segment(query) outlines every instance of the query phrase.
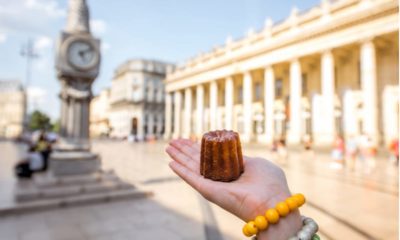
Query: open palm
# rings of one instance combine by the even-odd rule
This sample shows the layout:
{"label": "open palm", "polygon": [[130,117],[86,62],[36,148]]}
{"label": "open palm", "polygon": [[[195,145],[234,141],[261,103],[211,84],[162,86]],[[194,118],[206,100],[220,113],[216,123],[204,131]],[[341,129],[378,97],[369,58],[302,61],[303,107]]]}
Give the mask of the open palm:
{"label": "open palm", "polygon": [[[173,160],[170,164],[172,170],[207,199],[211,201],[245,221],[248,221],[265,212],[266,209],[274,207],[276,203],[280,202],[290,196],[290,192],[287,185],[285,174],[279,167],[264,159],[258,158],[244,157],[244,164],[245,170],[238,180],[231,182],[218,182],[207,179],[200,175],[200,145],[187,139],[179,139],[177,140],[172,140],[166,150]],[[302,224],[297,210],[292,215],[295,219],[297,215],[297,221],[295,220],[297,227]]]}

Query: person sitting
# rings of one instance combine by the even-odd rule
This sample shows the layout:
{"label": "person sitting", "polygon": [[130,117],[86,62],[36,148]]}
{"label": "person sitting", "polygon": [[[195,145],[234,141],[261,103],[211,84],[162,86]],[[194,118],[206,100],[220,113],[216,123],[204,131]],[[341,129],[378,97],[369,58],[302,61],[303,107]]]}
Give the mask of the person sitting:
{"label": "person sitting", "polygon": [[31,178],[34,172],[37,172],[42,170],[44,166],[44,162],[42,154],[36,151],[34,146],[30,146],[29,148],[27,157],[15,165],[15,172],[16,176],[20,179],[24,179],[24,178],[28,179]]}

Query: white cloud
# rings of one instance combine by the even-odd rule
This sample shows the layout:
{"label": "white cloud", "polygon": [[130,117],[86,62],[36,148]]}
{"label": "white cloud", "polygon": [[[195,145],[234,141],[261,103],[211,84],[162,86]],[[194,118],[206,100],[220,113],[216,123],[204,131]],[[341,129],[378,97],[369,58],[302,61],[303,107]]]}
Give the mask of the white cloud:
{"label": "white cloud", "polygon": [[3,33],[0,33],[0,44],[5,42],[7,39],[7,35]]}
{"label": "white cloud", "polygon": [[28,32],[41,33],[48,32],[55,20],[66,16],[66,9],[60,7],[57,0],[0,0],[0,31],[7,33],[20,32]]}
{"label": "white cloud", "polygon": [[46,49],[52,47],[53,43],[53,41],[50,37],[46,36],[40,36],[36,41],[35,39],[34,48],[37,52],[38,51]]}
{"label": "white cloud", "polygon": [[91,30],[95,35],[101,35],[105,33],[107,29],[107,23],[106,25],[105,21],[98,19],[92,19],[94,20],[90,20],[90,24]]}
{"label": "white cloud", "polygon": [[57,2],[53,0],[25,0],[24,4],[28,9],[42,12],[46,15],[50,17],[56,17],[65,16],[66,12],[65,10],[59,7]]}
{"label": "white cloud", "polygon": [[28,87],[27,91],[28,107],[28,112],[30,112],[34,110],[41,110],[45,109],[46,101],[45,102],[47,95],[47,91],[41,87],[31,86],[32,87]]}

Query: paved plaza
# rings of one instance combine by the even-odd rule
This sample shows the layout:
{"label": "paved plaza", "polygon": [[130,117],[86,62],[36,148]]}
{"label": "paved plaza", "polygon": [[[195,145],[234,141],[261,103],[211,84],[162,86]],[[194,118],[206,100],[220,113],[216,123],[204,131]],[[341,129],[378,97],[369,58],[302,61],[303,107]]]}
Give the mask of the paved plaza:
{"label": "paved plaza", "polygon": [[[120,177],[142,189],[152,191],[154,195],[148,198],[118,201],[101,204],[95,204],[37,212],[0,216],[0,239],[15,240],[78,240],[105,239],[109,240],[126,239],[205,239],[209,240],[230,239],[244,239],[241,233],[242,221],[214,205],[207,202],[174,174],[168,167],[169,160],[164,151],[166,143],[133,143],[106,140],[93,142],[93,151],[101,154],[104,169],[113,169]],[[333,163],[328,154],[314,154],[305,152],[291,152],[286,161],[280,160],[265,147],[260,145],[244,146],[244,154],[251,156],[259,156],[273,160],[284,168],[291,191],[304,193],[308,200],[307,204],[301,209],[302,214],[312,217],[319,223],[322,239],[386,239],[397,239],[398,231],[398,169],[388,159],[382,158],[376,159],[374,168],[368,168],[363,160],[358,160],[353,171]],[[0,171],[0,208],[12,204],[13,188],[15,181],[12,176],[12,166],[24,153],[24,147],[10,142],[0,142],[0,160],[2,164]]]}

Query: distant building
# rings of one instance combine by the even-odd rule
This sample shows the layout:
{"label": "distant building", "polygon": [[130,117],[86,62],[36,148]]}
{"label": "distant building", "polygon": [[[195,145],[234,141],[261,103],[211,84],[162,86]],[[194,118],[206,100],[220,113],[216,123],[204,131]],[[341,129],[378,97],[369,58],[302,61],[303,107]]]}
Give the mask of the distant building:
{"label": "distant building", "polygon": [[164,81],[167,67],[172,65],[159,61],[135,59],[136,60],[130,60],[124,63],[117,68],[111,84],[110,101],[110,112],[109,116],[111,131],[111,136],[121,138],[129,136],[133,136],[135,139],[140,140],[151,137],[160,137],[164,132]]}
{"label": "distant building", "polygon": [[399,128],[399,94],[398,90],[399,70],[399,20],[398,1],[388,0],[343,0],[333,1],[325,0],[316,6],[301,13],[295,8],[286,19],[275,24],[271,20],[267,20],[263,29],[257,32],[249,31],[245,37],[235,40],[228,38],[224,44],[191,59],[168,75],[166,81],[166,137],[201,137],[205,131],[225,128],[239,131],[243,140],[247,142],[255,141],[270,143],[274,140],[284,138],[291,144],[297,144],[310,136],[316,144],[331,146],[337,134],[348,137],[364,134],[370,137],[376,143],[387,143],[398,136]]}
{"label": "distant building", "polygon": [[110,103],[110,89],[108,88],[101,91],[100,94],[94,97],[93,98],[90,103],[90,137],[108,136],[111,130],[109,121]]}
{"label": "distant building", "polygon": [[26,95],[21,83],[16,80],[0,80],[0,137],[13,138],[19,136],[23,132],[26,109]]}

